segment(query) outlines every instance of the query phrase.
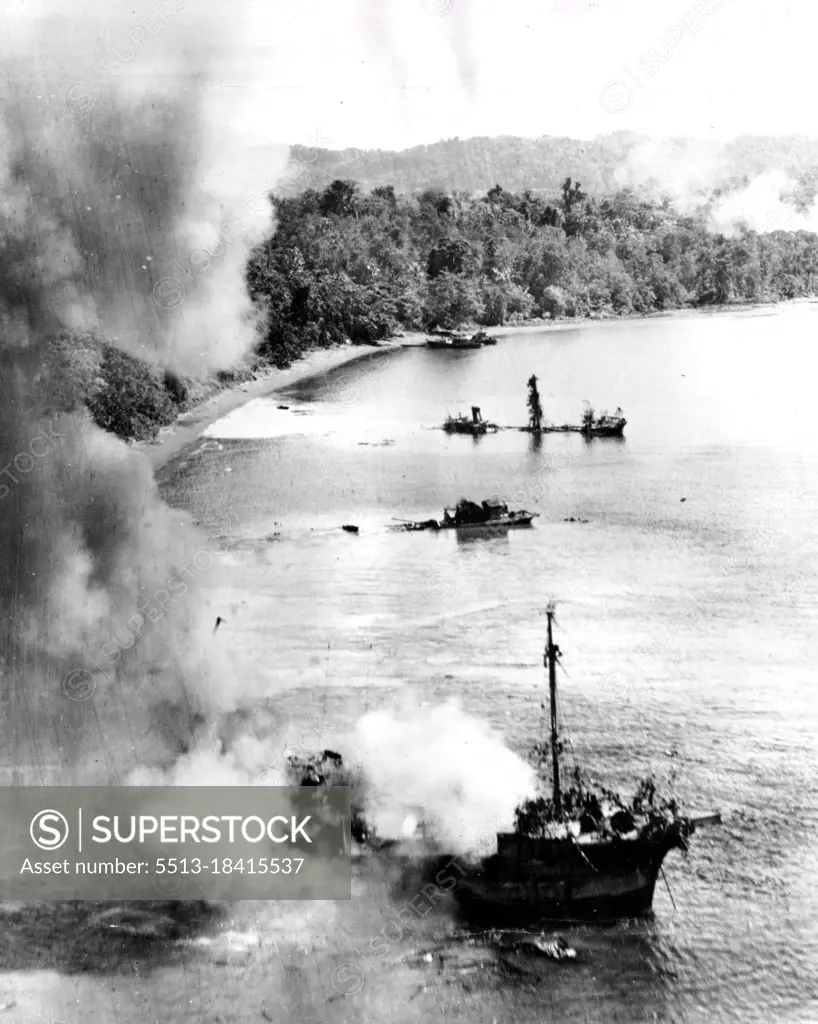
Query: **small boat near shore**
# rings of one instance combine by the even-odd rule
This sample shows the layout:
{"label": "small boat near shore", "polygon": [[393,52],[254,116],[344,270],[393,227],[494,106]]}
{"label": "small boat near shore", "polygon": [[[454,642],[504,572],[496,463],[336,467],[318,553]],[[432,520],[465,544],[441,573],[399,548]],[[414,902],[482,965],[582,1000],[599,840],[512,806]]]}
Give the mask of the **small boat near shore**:
{"label": "small boat near shore", "polygon": [[463,336],[455,335],[445,337],[431,337],[427,339],[426,344],[430,349],[445,350],[463,350],[478,349],[482,347],[482,343]]}
{"label": "small boat near shore", "polygon": [[452,332],[446,332],[428,336],[426,342],[428,348],[440,350],[461,350],[478,349],[484,346],[497,345],[497,338],[489,335],[481,330],[470,336]]}
{"label": "small boat near shore", "polygon": [[489,335],[484,331],[480,330],[473,335],[471,339],[473,341],[479,341],[482,346],[493,346],[497,344],[498,340],[496,336]]}

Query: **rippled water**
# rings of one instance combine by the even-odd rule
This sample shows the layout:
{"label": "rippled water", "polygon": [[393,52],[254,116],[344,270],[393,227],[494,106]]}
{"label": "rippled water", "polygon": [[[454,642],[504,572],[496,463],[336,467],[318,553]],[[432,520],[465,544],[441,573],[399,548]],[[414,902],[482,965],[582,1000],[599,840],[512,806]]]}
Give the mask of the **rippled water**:
{"label": "rippled water", "polygon": [[[429,704],[456,695],[467,710],[499,726],[513,748],[523,752],[537,735],[544,605],[556,598],[567,677],[561,683],[562,714],[577,760],[624,789],[650,770],[670,779],[687,807],[722,810],[725,826],[697,834],[688,859],[672,854],[664,866],[670,890],[657,889],[654,919],[570,932],[582,958],[578,965],[528,964],[500,976],[468,965],[444,987],[436,962],[368,971],[362,992],[340,996],[326,974],[280,1020],[373,1020],[456,1019],[481,1021],[815,1021],[818,953],[816,733],[818,726],[814,688],[818,514],[818,396],[814,387],[818,309],[803,304],[782,309],[603,325],[506,337],[496,347],[454,354],[413,348],[374,356],[278,395],[256,400],[215,425],[163,482],[165,500],[191,510],[209,536],[230,536],[230,554],[216,591],[237,669],[305,731],[321,737],[372,707],[392,706],[407,694]],[[575,435],[549,435],[540,446],[513,429],[476,440],[435,431],[445,415],[479,403],[486,418],[511,427],[525,422],[526,379],[536,372],[548,419],[579,422],[584,398],[598,407],[622,405],[629,420],[624,441],[584,441]],[[397,533],[390,517],[432,517],[464,495],[477,499],[497,493],[540,514],[534,529],[469,542],[447,535]],[[332,932],[354,947],[389,910],[375,899],[373,911],[343,910]],[[424,924],[424,938],[452,931],[442,920]],[[396,943],[396,957],[421,941],[414,931]],[[342,523],[358,524],[359,536],[341,532]]]}

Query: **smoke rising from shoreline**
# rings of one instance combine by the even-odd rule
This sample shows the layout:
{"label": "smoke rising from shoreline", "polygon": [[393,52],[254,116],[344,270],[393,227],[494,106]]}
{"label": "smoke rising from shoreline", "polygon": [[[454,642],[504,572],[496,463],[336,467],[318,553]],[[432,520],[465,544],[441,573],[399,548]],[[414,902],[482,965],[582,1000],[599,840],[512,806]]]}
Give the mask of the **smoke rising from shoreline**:
{"label": "smoke rising from shoreline", "polygon": [[776,231],[818,231],[818,201],[805,201],[796,198],[803,187],[793,175],[780,168],[767,168],[748,178],[738,179],[735,174],[735,158],[731,158],[724,144],[690,139],[651,139],[637,145],[630,151],[626,160],[617,170],[616,178],[620,187],[632,187],[640,194],[660,200],[666,197],[680,214],[701,216],[710,232],[734,236],[744,229],[764,233]]}
{"label": "smoke rising from shoreline", "polygon": [[818,202],[805,206],[796,203],[794,197],[799,183],[780,170],[761,173],[745,187],[719,198],[710,208],[708,214],[710,229],[728,235],[735,235],[742,227],[760,233],[772,232],[778,230],[815,232],[818,228]]}
{"label": "smoke rising from shoreline", "polygon": [[630,187],[659,199],[666,196],[680,213],[689,214],[702,207],[712,195],[713,190],[726,179],[728,168],[722,144],[692,140],[649,139],[633,147],[622,165],[617,168],[616,179],[620,187]]}

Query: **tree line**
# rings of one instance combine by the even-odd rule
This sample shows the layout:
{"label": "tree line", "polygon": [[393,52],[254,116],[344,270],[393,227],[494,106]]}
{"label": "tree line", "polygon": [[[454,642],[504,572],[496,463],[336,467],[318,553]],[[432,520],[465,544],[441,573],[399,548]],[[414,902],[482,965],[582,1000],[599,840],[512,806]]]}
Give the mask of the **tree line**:
{"label": "tree line", "polygon": [[331,345],[346,339],[359,343],[374,342],[404,330],[453,329],[464,323],[490,327],[533,318],[605,318],[738,302],[776,301],[814,294],[818,280],[818,235],[808,232],[738,230],[731,236],[709,232],[704,215],[681,215],[667,202],[651,202],[626,189],[602,199],[588,195],[578,183],[566,178],[559,195],[550,199],[529,190],[512,193],[497,185],[482,196],[428,189],[416,195],[398,195],[390,185],[364,193],[354,181],[336,180],[322,190],[308,190],[295,197],[273,197],[277,228],[251,255],[246,276],[252,297],[262,310],[264,326],[258,353],[276,365],[284,365],[306,349]]}
{"label": "tree line", "polygon": [[[296,196],[271,196],[277,227],[251,252],[246,271],[247,287],[260,314],[258,343],[249,365],[219,376],[226,383],[249,376],[259,366],[286,366],[306,351],[346,341],[369,344],[408,330],[450,329],[469,324],[491,327],[536,318],[605,318],[739,302],[777,301],[815,294],[818,283],[818,234],[803,232],[739,230],[731,236],[709,232],[704,215],[681,215],[667,202],[655,203],[626,190],[600,199],[587,194],[579,183],[566,178],[558,195],[550,197],[529,190],[510,192],[498,185],[480,195],[431,188],[406,196],[387,185],[365,192],[352,180],[335,180],[323,189],[309,189]],[[97,337],[63,335],[50,341],[51,381],[61,408],[84,404],[100,426],[125,438],[149,439],[214,385],[156,371]]]}

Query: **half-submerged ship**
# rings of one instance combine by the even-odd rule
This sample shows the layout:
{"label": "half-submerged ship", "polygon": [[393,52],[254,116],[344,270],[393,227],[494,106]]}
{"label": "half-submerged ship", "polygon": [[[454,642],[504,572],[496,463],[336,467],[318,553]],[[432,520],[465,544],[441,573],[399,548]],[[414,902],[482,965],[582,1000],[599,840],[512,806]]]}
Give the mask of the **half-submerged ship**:
{"label": "half-submerged ship", "polygon": [[622,437],[627,421],[622,413],[622,409],[618,407],[613,415],[609,415],[605,410],[597,417],[595,416],[593,408],[588,406],[583,415],[583,420],[580,432],[587,437]]}
{"label": "half-submerged ship", "polygon": [[478,504],[463,498],[456,506],[444,509],[444,517],[439,523],[439,529],[453,529],[466,532],[491,527],[511,527],[530,526],[533,520],[539,514],[529,512],[523,509],[510,509],[506,503],[496,499],[485,500]]}
{"label": "half-submerged ship", "polygon": [[551,796],[528,800],[517,808],[514,832],[497,833],[497,852],[471,868],[465,866],[455,894],[467,918],[490,924],[524,925],[538,920],[607,919],[636,916],[649,911],[664,858],[673,849],[686,850],[696,826],[721,823],[719,814],[694,817],[681,816],[675,801],[658,799],[653,781],[645,779],[630,804],[605,789],[595,792],[583,785],[577,773],[574,785],[564,791],[561,786],[556,677],[561,652],[553,640],[554,605],[549,605],[545,664],[548,670],[550,698],[550,750],[552,781]]}
{"label": "half-submerged ship", "polygon": [[438,530],[452,529],[462,533],[480,532],[487,530],[530,526],[539,513],[534,513],[521,509],[510,509],[508,505],[498,499],[487,499],[478,504],[463,498],[456,506],[445,508],[443,519],[439,520],[432,519],[420,521],[396,519],[398,529],[409,531]]}
{"label": "half-submerged ship", "polygon": [[621,408],[617,408],[613,416],[604,411],[597,418],[592,407],[587,405],[580,425],[568,424],[556,425],[549,422],[543,422],[536,426],[531,424],[517,429],[525,432],[540,435],[550,433],[578,433],[587,438],[599,437],[620,438],[624,436],[624,429],[627,423]]}
{"label": "half-submerged ship", "polygon": [[479,407],[474,406],[471,410],[471,418],[462,414],[455,416],[447,416],[442,427],[446,433],[468,434],[474,436],[481,436],[490,432],[494,433],[499,430],[498,425],[484,420]]}

